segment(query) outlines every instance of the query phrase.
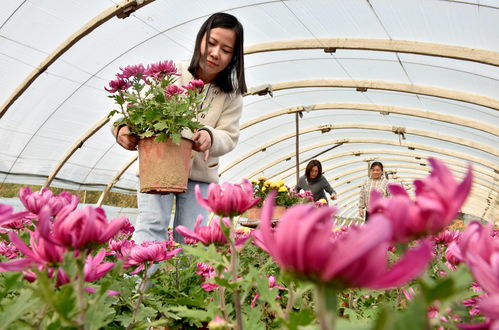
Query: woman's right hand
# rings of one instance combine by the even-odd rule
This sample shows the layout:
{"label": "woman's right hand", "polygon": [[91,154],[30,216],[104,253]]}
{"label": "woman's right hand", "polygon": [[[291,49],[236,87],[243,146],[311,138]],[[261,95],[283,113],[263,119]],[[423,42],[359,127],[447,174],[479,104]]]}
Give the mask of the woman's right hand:
{"label": "woman's right hand", "polygon": [[359,215],[360,217],[364,217],[364,210],[362,209],[359,210]]}
{"label": "woman's right hand", "polygon": [[138,142],[138,138],[134,136],[126,134],[130,134],[130,130],[128,126],[122,126],[120,127],[116,127],[115,130],[116,140],[119,145],[128,150],[136,150],[137,148]]}

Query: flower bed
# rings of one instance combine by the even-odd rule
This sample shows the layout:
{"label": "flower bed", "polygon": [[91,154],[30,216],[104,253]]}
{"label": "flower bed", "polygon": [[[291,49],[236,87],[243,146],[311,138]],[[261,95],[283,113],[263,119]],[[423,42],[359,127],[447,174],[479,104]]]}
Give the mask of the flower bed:
{"label": "flower bed", "polygon": [[317,328],[326,329],[393,329],[458,328],[471,324],[493,329],[498,327],[499,280],[496,263],[499,255],[498,234],[490,227],[473,221],[463,232],[448,230],[471,188],[471,170],[462,182],[456,182],[445,165],[436,160],[430,160],[434,169],[429,177],[416,182],[416,198],[412,199],[399,187],[391,186],[392,197],[385,199],[373,195],[372,217],[366,225],[336,228],[331,220],[337,209],[330,207],[315,208],[312,204],[300,204],[289,208],[275,229],[270,224],[276,192],[270,192],[263,206],[260,227],[256,230],[236,228],[233,220],[260,201],[253,197],[253,186],[247,181],[238,185],[211,185],[206,199],[198,195],[199,203],[215,214],[209,225],[202,226],[199,218],[194,229],[178,227],[188,244],[179,246],[172,238],[165,242],[146,242],[139,245],[129,239],[134,229],[124,217],[108,221],[102,209],[90,207],[78,209],[78,197],[65,193],[55,195],[48,190],[33,193],[28,187],[19,193],[27,211],[14,213],[8,205],[0,205],[0,317],[3,329],[36,328],[140,329],[166,326],[170,329],[204,328],[221,329]]}

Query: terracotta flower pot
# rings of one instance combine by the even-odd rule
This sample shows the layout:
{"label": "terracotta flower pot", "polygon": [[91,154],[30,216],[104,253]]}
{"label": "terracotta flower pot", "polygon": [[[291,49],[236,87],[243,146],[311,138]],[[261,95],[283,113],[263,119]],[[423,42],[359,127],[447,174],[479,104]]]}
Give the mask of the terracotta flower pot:
{"label": "terracotta flower pot", "polygon": [[[254,208],[249,209],[247,212],[247,216],[248,220],[252,220],[252,221],[256,220],[260,220],[261,216],[261,208],[254,207]],[[277,220],[281,218],[286,210],[287,209],[283,206],[275,206],[273,212],[272,218],[273,220]]]}
{"label": "terracotta flower pot", "polygon": [[140,139],[138,146],[139,158],[140,192],[156,194],[181,193],[186,191],[190,168],[193,142],[188,139],[182,138],[179,145],[174,144],[168,139],[164,142],[156,142],[154,137]]}

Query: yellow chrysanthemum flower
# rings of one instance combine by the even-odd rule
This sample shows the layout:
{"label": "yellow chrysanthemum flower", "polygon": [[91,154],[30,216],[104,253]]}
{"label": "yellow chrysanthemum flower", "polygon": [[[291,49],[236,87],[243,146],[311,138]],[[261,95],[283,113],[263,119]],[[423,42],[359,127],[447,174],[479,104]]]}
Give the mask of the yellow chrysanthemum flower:
{"label": "yellow chrysanthemum flower", "polygon": [[285,184],[286,183],[282,180],[279,180],[275,183],[279,186],[284,186]]}
{"label": "yellow chrysanthemum flower", "polygon": [[253,184],[257,184],[260,182],[256,180],[251,180],[251,183]]}
{"label": "yellow chrysanthemum flower", "polygon": [[251,232],[251,228],[242,226],[241,226],[236,229],[245,233],[249,233]]}
{"label": "yellow chrysanthemum flower", "polygon": [[268,186],[267,187],[272,185],[273,182],[271,181],[265,181],[264,184],[264,186]]}
{"label": "yellow chrysanthemum flower", "polygon": [[260,181],[265,181],[268,179],[266,177],[262,176],[261,176],[257,179]]}
{"label": "yellow chrysanthemum flower", "polygon": [[281,186],[280,188],[279,186],[278,192],[287,192],[288,190],[286,186]]}
{"label": "yellow chrysanthemum flower", "polygon": [[262,192],[265,192],[266,191],[266,187],[264,185],[261,189]]}
{"label": "yellow chrysanthemum flower", "polygon": [[325,199],[321,199],[317,201],[321,203],[323,204],[327,204],[327,201]]}

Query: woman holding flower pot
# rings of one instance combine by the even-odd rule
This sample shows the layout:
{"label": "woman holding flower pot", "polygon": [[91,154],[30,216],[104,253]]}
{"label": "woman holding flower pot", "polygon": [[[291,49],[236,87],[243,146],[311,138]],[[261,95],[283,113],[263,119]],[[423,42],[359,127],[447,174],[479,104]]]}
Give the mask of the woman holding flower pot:
{"label": "woman holding flower pot", "polygon": [[[218,158],[234,149],[239,137],[239,124],[242,108],[242,96],[246,91],[243,52],[243,26],[234,16],[224,13],[216,13],[209,17],[202,25],[197,35],[194,51],[190,64],[184,63],[177,63],[178,80],[176,84],[184,87],[194,79],[201,80],[204,84],[205,97],[200,107],[206,109],[198,118],[203,127],[194,131],[190,139],[194,142],[193,148],[196,152],[190,169],[187,190],[183,193],[161,195],[138,193],[139,214],[133,239],[137,242],[152,240],[159,241],[167,240],[167,230],[174,201],[175,209],[174,227],[181,225],[193,229],[197,217],[200,213],[207,219],[207,211],[200,206],[196,200],[194,193],[195,186],[199,185],[202,193],[206,195],[209,183],[218,181]],[[118,144],[128,150],[136,150],[138,138],[129,134],[129,126],[119,126],[113,129]],[[182,238],[174,231],[177,240]]]}
{"label": "woman holding flower pot", "polygon": [[295,187],[295,192],[300,192],[300,190],[311,191],[313,196],[314,201],[318,201],[322,199],[327,201],[327,198],[325,192],[329,193],[332,200],[334,200],[338,197],[336,193],[327,180],[322,174],[322,165],[320,161],[314,159],[308,163],[305,171],[305,175],[301,176],[298,181],[297,185]]}

